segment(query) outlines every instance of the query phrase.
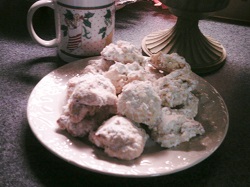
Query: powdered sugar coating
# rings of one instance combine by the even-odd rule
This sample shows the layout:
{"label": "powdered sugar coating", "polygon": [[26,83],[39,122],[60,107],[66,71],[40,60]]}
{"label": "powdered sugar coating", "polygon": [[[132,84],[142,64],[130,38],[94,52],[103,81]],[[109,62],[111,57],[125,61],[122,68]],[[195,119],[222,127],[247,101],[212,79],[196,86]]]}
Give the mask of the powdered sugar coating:
{"label": "powdered sugar coating", "polygon": [[143,129],[136,126],[135,123],[124,117],[115,115],[111,118],[103,123],[98,129],[95,133],[90,133],[90,139],[95,145],[99,147],[104,148],[105,153],[107,153],[110,157],[114,157],[125,160],[132,160],[138,157],[142,154],[145,144],[149,136],[146,133]]}
{"label": "powdered sugar coating", "polygon": [[[67,104],[63,107],[63,111],[60,117],[57,122],[61,129],[65,129],[73,136],[84,136],[91,131],[96,129],[97,124],[101,122],[112,114],[116,113],[116,109],[117,97],[115,93],[115,88],[109,79],[100,74],[87,73],[83,75],[70,79],[67,85],[68,87],[67,94]],[[95,118],[95,120],[89,118],[91,117]],[[98,94],[101,92],[103,94]]]}
{"label": "powdered sugar coating", "polygon": [[114,62],[112,61],[106,60],[102,58],[95,60],[90,60],[88,63],[88,64],[83,70],[81,74],[91,73],[94,74],[102,74],[107,71],[110,67],[110,66],[114,64]]}
{"label": "powdered sugar coating", "polygon": [[119,114],[124,115],[128,118],[138,123],[143,123],[150,126],[156,125],[161,115],[161,100],[157,93],[155,91],[150,81],[134,81],[124,86],[124,87],[121,94],[118,96],[118,100],[117,109]]}
{"label": "powdered sugar coating", "polygon": [[184,58],[180,56],[176,53],[168,54],[162,53],[164,52],[160,52],[156,54],[154,54],[152,55],[150,61],[153,66],[158,69],[165,71],[166,73],[170,73],[176,70],[181,69],[186,71],[190,71],[191,69],[189,64],[187,62],[186,64],[185,58]]}
{"label": "powdered sugar coating", "polygon": [[163,107],[168,110],[169,110],[170,114],[180,114],[184,115],[189,118],[192,119],[198,114],[198,108],[199,100],[194,94],[190,93],[189,94],[187,98],[187,100],[180,108],[176,109],[178,108]]}
{"label": "powdered sugar coating", "polygon": [[190,76],[183,71],[178,70],[178,72],[173,72],[166,76],[160,78],[155,82],[155,86],[156,90],[160,97],[162,101],[162,106],[172,107],[170,108],[176,107],[180,105],[184,105],[187,101],[191,91],[193,91],[196,87],[198,83],[198,82],[190,78]]}
{"label": "powdered sugar coating", "polygon": [[165,76],[165,74],[152,66],[150,63],[146,62],[144,69],[145,67],[145,80],[149,81],[153,83],[160,78]]}
{"label": "powdered sugar coating", "polygon": [[70,100],[72,100],[72,102],[91,106],[97,106],[112,105],[116,104],[117,100],[115,88],[114,86],[109,79],[99,74],[92,74],[88,73],[81,76],[81,80],[76,86],[71,96],[70,95]]}
{"label": "powdered sugar coating", "polygon": [[61,129],[64,129],[68,131],[68,133],[75,137],[83,137],[87,135],[91,132],[96,130],[102,123],[105,119],[106,120],[113,115],[116,114],[116,107],[114,106],[105,106],[101,107],[94,107],[95,109],[92,113],[92,114],[88,112],[83,116],[85,117],[81,116],[81,120],[74,120],[72,116],[74,114],[67,112],[68,108],[65,108],[65,110],[58,120],[57,119],[57,123]]}
{"label": "powdered sugar coating", "polygon": [[166,110],[163,109],[162,114],[161,121],[152,131],[152,138],[157,142],[163,147],[169,148],[174,147],[180,144],[180,143],[189,141],[191,138],[197,136],[195,135],[200,135],[204,134],[205,130],[204,129],[200,123],[192,119],[188,119],[185,115],[169,115]]}
{"label": "powdered sugar coating", "polygon": [[61,129],[65,129],[69,132],[68,133],[75,137],[82,137],[86,135],[90,132],[96,130],[99,125],[93,118],[89,119],[84,119],[77,123],[73,123],[70,119],[70,116],[66,115],[61,115],[61,116],[57,121],[57,122]]}
{"label": "powdered sugar coating", "polygon": [[125,64],[127,63],[131,63],[135,61],[142,65],[144,64],[144,58],[141,53],[134,45],[129,42],[120,40],[116,44],[112,43],[104,48],[101,53],[101,55],[104,59],[109,60],[120,62]]}
{"label": "powdered sugar coating", "polygon": [[137,62],[135,61],[136,62],[124,64],[119,62],[116,62],[114,65],[110,66],[109,70],[103,74],[108,78],[109,78],[115,87],[116,88],[116,92],[117,94],[121,93],[123,87],[130,82],[134,81],[135,80],[139,80],[143,81],[144,80],[145,72],[144,68]]}
{"label": "powdered sugar coating", "polygon": [[[142,153],[145,142],[133,139],[129,133],[134,134],[135,137],[139,137],[145,140],[146,135],[140,134],[145,131],[135,125],[139,123],[145,124],[152,133],[151,137],[163,147],[170,148],[190,139],[198,134],[203,134],[205,129],[197,122],[194,119],[198,112],[198,105],[199,99],[192,93],[196,88],[198,82],[192,78],[190,66],[186,62],[184,58],[174,54],[169,55],[160,53],[156,56],[146,58],[141,55],[138,49],[128,42],[120,41],[116,44],[109,44],[102,52],[102,58],[97,60],[91,60],[81,74],[69,80],[67,86],[67,98],[68,102],[64,107],[63,113],[57,122],[60,127],[67,130],[73,136],[85,136],[90,133],[89,137],[91,141],[99,147],[102,147],[109,156],[121,159],[130,160],[136,158]],[[140,141],[140,145],[134,146],[128,145],[127,142]],[[126,128],[122,125],[116,126],[118,122],[124,124],[129,124]],[[129,153],[124,156],[124,151]],[[98,128],[102,123],[102,127]]]}

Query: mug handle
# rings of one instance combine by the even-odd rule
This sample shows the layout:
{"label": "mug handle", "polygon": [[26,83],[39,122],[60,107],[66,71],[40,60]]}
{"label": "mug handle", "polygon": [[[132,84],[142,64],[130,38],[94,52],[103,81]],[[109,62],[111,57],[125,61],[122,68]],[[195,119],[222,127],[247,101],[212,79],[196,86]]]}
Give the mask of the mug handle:
{"label": "mug handle", "polygon": [[45,6],[50,8],[55,9],[55,6],[53,1],[51,0],[40,0],[36,2],[35,2],[30,8],[27,15],[27,25],[29,33],[33,40],[40,44],[41,45],[45,47],[56,47],[58,43],[58,40],[56,38],[51,40],[45,40],[39,37],[36,33],[33,26],[33,21],[32,23],[34,13],[40,8]]}

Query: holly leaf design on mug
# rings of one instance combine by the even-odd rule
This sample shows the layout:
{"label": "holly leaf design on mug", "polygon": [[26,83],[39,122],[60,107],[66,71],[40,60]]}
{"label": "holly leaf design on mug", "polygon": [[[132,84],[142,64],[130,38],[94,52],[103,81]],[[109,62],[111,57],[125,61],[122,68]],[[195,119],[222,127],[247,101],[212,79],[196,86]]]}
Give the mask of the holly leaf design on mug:
{"label": "holly leaf design on mug", "polygon": [[63,35],[64,37],[67,36],[68,32],[68,27],[64,25],[61,25],[61,30],[63,31]]}
{"label": "holly leaf design on mug", "polygon": [[98,35],[99,34],[102,34],[102,39],[105,38],[107,29],[106,27],[102,27],[99,31]]}
{"label": "holly leaf design on mug", "polygon": [[94,15],[94,13],[89,12],[85,14],[84,18],[88,19],[93,17]]}
{"label": "holly leaf design on mug", "polygon": [[91,22],[89,20],[85,20],[84,18],[83,23],[86,27],[92,28],[91,27]]}
{"label": "holly leaf design on mug", "polygon": [[111,10],[108,9],[105,15],[104,16],[105,20],[105,24],[108,26],[110,24],[112,24],[112,19],[111,21],[112,17]]}
{"label": "holly leaf design on mug", "polygon": [[72,21],[73,19],[74,21],[74,16],[70,10],[66,9],[66,13],[64,14],[65,18]]}
{"label": "holly leaf design on mug", "polygon": [[87,27],[91,28],[91,22],[88,20],[94,16],[94,13],[89,12],[85,14],[83,20],[83,24]]}

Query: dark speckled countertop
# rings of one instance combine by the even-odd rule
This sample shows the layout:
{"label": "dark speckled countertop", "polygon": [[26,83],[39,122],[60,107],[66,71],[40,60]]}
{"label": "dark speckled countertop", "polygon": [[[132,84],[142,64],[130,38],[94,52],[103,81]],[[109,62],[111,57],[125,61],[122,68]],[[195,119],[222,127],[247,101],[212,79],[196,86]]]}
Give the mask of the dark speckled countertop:
{"label": "dark speckled countertop", "polygon": [[[26,27],[26,13],[34,0],[1,0],[0,5],[0,111],[0,187],[14,187],[68,186],[147,186],[151,187],[156,186],[193,186],[223,186],[228,187],[243,186],[250,186],[250,104],[250,27],[245,25],[207,19],[200,21],[199,26],[203,33],[212,36],[223,44],[228,54],[225,65],[216,72],[202,76],[206,80],[221,94],[228,108],[230,121],[227,135],[223,143],[212,155],[202,162],[186,170],[171,175],[148,178],[124,178],[108,176],[91,172],[67,163],[54,155],[40,144],[30,129],[26,115],[27,102],[31,91],[42,78],[50,72],[65,64],[57,56],[55,48],[44,48],[32,41],[28,34]],[[128,40],[140,48],[142,39],[151,32],[172,27],[177,20],[169,11],[154,7],[151,3],[144,1],[127,6],[116,12],[116,28],[114,40]],[[48,25],[53,25],[53,12],[47,9],[43,9],[33,18],[43,38],[54,38],[54,29]]]}

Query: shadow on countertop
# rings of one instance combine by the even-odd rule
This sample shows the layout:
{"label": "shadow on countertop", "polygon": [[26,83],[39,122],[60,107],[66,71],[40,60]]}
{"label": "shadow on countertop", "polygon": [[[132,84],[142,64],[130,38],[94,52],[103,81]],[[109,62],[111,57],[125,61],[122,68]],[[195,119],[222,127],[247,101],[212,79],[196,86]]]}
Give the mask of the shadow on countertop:
{"label": "shadow on countertop", "polygon": [[[27,15],[29,8],[38,0],[0,0],[0,36],[8,38],[12,38],[18,40],[30,38],[27,28]],[[153,12],[153,16],[161,16],[163,20],[175,17],[168,11],[170,10],[165,10],[158,7],[154,7],[152,3],[144,1],[136,2],[137,6],[133,6],[133,4],[128,5],[121,9],[116,12],[116,29],[125,29],[129,26],[137,23],[141,20],[143,16],[149,12]],[[38,9],[34,15],[33,21],[34,27],[38,35],[42,38],[47,39],[51,39],[55,37],[55,31],[54,12],[51,8],[43,7]]]}

